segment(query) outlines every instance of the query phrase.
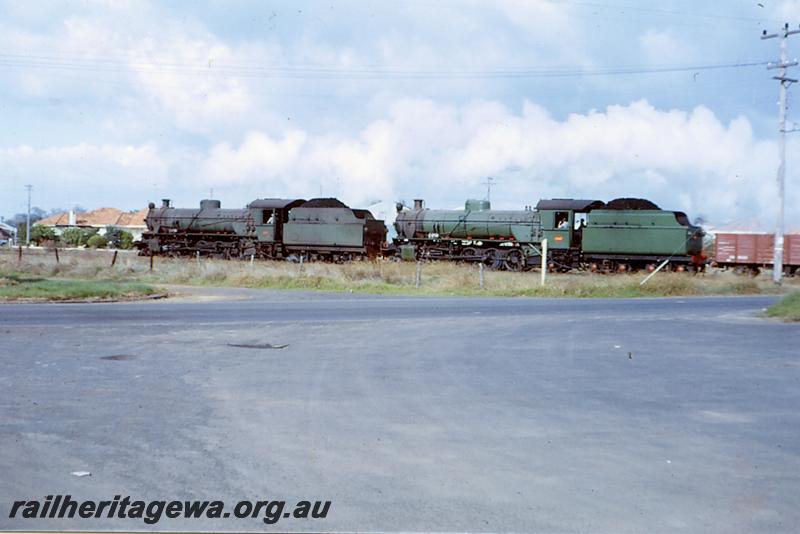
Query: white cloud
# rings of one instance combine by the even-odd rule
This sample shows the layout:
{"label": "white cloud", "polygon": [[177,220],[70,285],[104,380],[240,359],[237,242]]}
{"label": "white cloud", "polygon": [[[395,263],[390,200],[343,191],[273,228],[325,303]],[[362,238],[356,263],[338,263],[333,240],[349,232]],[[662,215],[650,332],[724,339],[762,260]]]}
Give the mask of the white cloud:
{"label": "white cloud", "polygon": [[135,145],[93,145],[81,143],[76,145],[49,147],[40,149],[25,145],[0,149],[0,173],[11,183],[20,184],[31,183],[35,186],[34,204],[43,207],[65,207],[76,204],[89,207],[106,206],[137,208],[145,206],[147,197],[153,197],[153,191],[167,189],[170,180],[168,159],[153,144]]}
{"label": "white cloud", "polygon": [[[573,8],[565,3],[557,3],[545,0],[499,0],[493,4],[510,22],[528,32],[534,38],[557,42],[567,39],[574,39],[579,38],[580,31],[572,14]],[[474,5],[480,6],[484,2],[478,1]]]}
{"label": "white cloud", "polygon": [[783,0],[778,3],[775,10],[777,13],[779,18],[790,23],[791,26],[796,26],[800,21],[800,0]]}
{"label": "white cloud", "polygon": [[[139,206],[165,195],[192,206],[213,187],[228,206],[242,205],[256,197],[275,196],[314,197],[321,191],[355,205],[421,197],[432,207],[452,207],[467,198],[483,196],[485,178],[492,175],[498,182],[492,196],[496,207],[519,208],[543,198],[569,196],[608,199],[618,196],[645,196],[667,209],[683,209],[692,217],[702,215],[716,225],[757,218],[766,230],[774,225],[775,142],[756,139],[748,121],[741,117],[724,124],[704,106],[690,111],[659,110],[644,100],[558,119],[533,102],[526,102],[518,113],[495,101],[473,101],[457,107],[425,99],[403,99],[393,102],[382,117],[372,121],[354,134],[317,134],[295,127],[277,135],[251,130],[240,143],[217,142],[205,153],[167,151],[152,143],[121,145],[80,144],[39,148],[23,145],[0,150],[0,173],[14,183],[35,182],[40,205],[57,206],[65,204]],[[787,220],[797,220],[800,203],[796,169],[790,160]],[[792,140],[788,154],[800,153],[800,140]]]}
{"label": "white cloud", "polygon": [[[612,13],[598,25],[588,6],[539,0],[504,0],[490,4],[472,0],[453,2],[412,2],[393,9],[364,5],[311,7],[300,14],[290,3],[275,8],[281,15],[263,28],[254,23],[242,34],[232,22],[214,25],[203,7],[181,18],[164,5],[90,5],[50,15],[16,7],[0,25],[0,45],[4,50],[84,59],[96,68],[5,68],[3,83],[13,103],[0,167],[15,186],[39,177],[58,206],[58,189],[73,189],[86,205],[112,202],[97,192],[119,178],[126,203],[163,193],[191,206],[212,187],[230,205],[242,205],[256,196],[336,194],[352,204],[424,196],[431,206],[450,207],[483,192],[486,175],[498,179],[492,196],[497,206],[518,207],[548,196],[647,196],[668,208],[680,208],[721,221],[757,216],[771,226],[776,152],[773,141],[758,140],[748,119],[722,120],[710,110],[726,108],[660,109],[643,100],[565,116],[557,113],[585,105],[574,96],[585,92],[589,106],[624,101],[653,89],[636,78],[526,79],[352,79],[284,78],[265,75],[272,68],[326,68],[478,71],[621,65],[646,59],[649,65],[698,61],[693,52],[709,42],[685,38],[680,28],[650,29],[636,40],[637,28]],[[702,94],[693,84],[691,101],[719,107],[718,86]],[[799,204],[790,148],[790,211]],[[755,95],[751,107],[735,102],[735,112],[758,117]],[[780,4],[789,17],[800,4],[797,0]],[[233,18],[247,27],[250,13],[240,10]],[[716,45],[731,48],[730,39]]]}
{"label": "white cloud", "polygon": [[[134,109],[139,116],[158,126],[211,136],[217,133],[234,131],[243,124],[269,120],[265,97],[253,94],[256,79],[241,75],[254,72],[253,67],[281,58],[283,53],[279,46],[266,42],[229,45],[201,26],[188,21],[161,20],[135,16],[118,6],[114,9],[66,17],[47,32],[0,26],[0,48],[16,53],[10,61],[19,67],[7,68],[8,82],[25,97],[91,98],[109,110],[121,105],[125,110]],[[142,10],[149,12],[150,8],[143,4]]]}
{"label": "white cloud", "polygon": [[682,40],[676,37],[671,31],[663,30],[650,29],[641,35],[639,41],[646,58],[650,63],[658,65],[681,64],[692,63],[697,59],[693,49]]}
{"label": "white cloud", "polygon": [[[659,110],[642,100],[626,106],[609,106],[605,111],[571,115],[558,121],[537,105],[527,101],[519,114],[496,102],[477,101],[461,106],[441,105],[429,100],[406,99],[393,103],[386,117],[372,122],[354,136],[318,136],[292,129],[280,138],[253,131],[238,148],[223,143],[212,148],[202,170],[206,185],[233,180],[241,182],[256,180],[268,187],[261,196],[288,195],[315,196],[319,184],[337,184],[336,193],[354,205],[378,198],[385,200],[425,196],[432,206],[449,206],[463,198],[480,195],[485,176],[497,177],[497,206],[518,207],[548,196],[596,197],[608,200],[613,196],[641,196],[650,198],[667,209],[686,209],[691,216],[702,215],[720,223],[740,219],[743,214],[759,216],[766,227],[771,225],[774,191],[775,143],[755,140],[748,120],[739,117],[726,125],[704,106],[691,111]],[[789,208],[794,214],[799,195],[793,191]]]}
{"label": "white cloud", "polygon": [[264,175],[275,176],[281,176],[298,165],[298,156],[307,136],[303,131],[288,131],[281,140],[274,140],[261,132],[250,132],[238,149],[234,149],[227,143],[218,144],[212,148],[205,171],[212,182],[246,182],[258,179]]}
{"label": "white cloud", "polygon": [[257,51],[250,47],[232,48],[209,34],[191,35],[178,31],[166,37],[153,37],[140,41],[128,51],[129,65],[140,91],[153,98],[174,117],[175,125],[187,131],[211,134],[223,125],[227,126],[251,119],[254,114],[258,114],[259,103],[252,93],[251,83],[240,76],[234,71],[224,70],[226,66],[255,62],[270,56],[265,50]]}

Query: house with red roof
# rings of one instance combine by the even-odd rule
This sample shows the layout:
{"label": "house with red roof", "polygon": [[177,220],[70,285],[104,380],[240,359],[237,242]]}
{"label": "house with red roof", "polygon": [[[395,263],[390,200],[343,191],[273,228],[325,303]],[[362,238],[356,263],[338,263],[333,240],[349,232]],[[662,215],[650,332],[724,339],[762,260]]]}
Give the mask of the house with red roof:
{"label": "house with red roof", "polygon": [[116,208],[105,207],[81,213],[71,211],[53,215],[38,221],[36,224],[51,227],[59,234],[68,228],[97,229],[99,235],[104,235],[107,227],[112,226],[130,232],[135,240],[140,239],[142,234],[146,229],[145,219],[148,209],[144,208],[137,211],[126,212]]}

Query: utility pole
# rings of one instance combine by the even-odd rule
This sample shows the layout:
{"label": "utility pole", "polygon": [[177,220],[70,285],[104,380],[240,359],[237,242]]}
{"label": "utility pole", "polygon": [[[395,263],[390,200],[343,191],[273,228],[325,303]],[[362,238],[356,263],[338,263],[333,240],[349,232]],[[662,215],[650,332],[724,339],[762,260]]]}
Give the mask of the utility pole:
{"label": "utility pole", "polygon": [[773,281],[777,284],[781,284],[783,273],[784,224],[786,150],[785,146],[787,89],[793,83],[797,83],[797,79],[787,77],[787,68],[798,65],[798,60],[787,61],[786,54],[787,39],[789,35],[800,33],[800,29],[789,30],[789,26],[786,22],[778,33],[768,34],[765,29],[762,33],[761,40],[780,38],[780,58],[778,63],[770,63],[766,69],[778,69],[778,75],[772,78],[780,82],[779,117],[778,131],[779,135],[779,164],[777,174],[778,204],[778,218],[775,232],[773,264]]}
{"label": "utility pole", "polygon": [[28,184],[24,186],[27,190],[27,208],[26,231],[26,246],[30,245],[30,226],[31,219],[30,221],[31,215],[31,197],[32,185]]}

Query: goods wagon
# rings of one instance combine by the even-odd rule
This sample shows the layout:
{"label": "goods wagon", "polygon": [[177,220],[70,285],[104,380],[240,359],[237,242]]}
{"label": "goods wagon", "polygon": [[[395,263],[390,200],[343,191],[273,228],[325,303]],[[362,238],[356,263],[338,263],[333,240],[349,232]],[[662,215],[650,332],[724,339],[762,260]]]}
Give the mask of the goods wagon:
{"label": "goods wagon", "polygon": [[[731,268],[741,271],[747,271],[757,275],[762,268],[771,268],[774,254],[774,234],[747,232],[717,232],[715,236],[714,249],[714,265],[724,268]],[[783,261],[785,274],[790,275],[795,274],[800,268],[800,234],[788,234],[784,236]]]}

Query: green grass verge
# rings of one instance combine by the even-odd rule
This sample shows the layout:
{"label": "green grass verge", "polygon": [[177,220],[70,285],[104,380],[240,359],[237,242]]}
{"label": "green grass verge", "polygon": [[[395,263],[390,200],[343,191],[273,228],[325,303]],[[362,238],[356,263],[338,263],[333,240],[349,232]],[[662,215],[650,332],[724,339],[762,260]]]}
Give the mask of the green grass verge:
{"label": "green grass verge", "polygon": [[776,317],[791,321],[800,321],[800,292],[794,292],[782,298],[782,300],[768,308],[766,314],[771,317]]}
{"label": "green grass verge", "polygon": [[133,298],[156,294],[156,289],[146,284],[138,283],[125,283],[109,281],[55,280],[10,275],[0,278],[0,300],[43,300],[52,301]]}

